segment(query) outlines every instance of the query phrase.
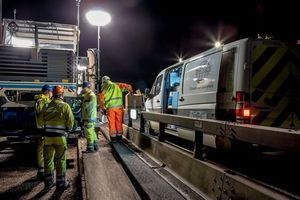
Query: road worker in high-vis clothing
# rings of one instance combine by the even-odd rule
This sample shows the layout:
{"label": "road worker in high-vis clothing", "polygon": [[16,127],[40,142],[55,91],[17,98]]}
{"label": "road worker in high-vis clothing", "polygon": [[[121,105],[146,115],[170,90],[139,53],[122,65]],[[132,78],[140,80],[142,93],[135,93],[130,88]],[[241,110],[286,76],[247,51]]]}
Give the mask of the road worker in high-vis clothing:
{"label": "road worker in high-vis clothing", "polygon": [[44,142],[43,131],[42,126],[44,125],[38,123],[38,119],[40,114],[42,110],[45,105],[51,102],[52,93],[53,87],[50,85],[46,84],[42,86],[41,94],[37,95],[34,97],[35,103],[34,107],[35,111],[36,121],[38,131],[37,140],[37,163],[38,167],[37,178],[39,180],[43,180],[44,178]]}
{"label": "road worker in high-vis clothing", "polygon": [[91,89],[91,84],[88,82],[83,82],[82,87],[83,88],[82,92],[83,96],[82,111],[82,116],[84,132],[85,136],[87,140],[87,148],[85,152],[87,153],[95,151],[97,151],[99,147],[97,135],[95,131],[95,125],[97,117],[97,99],[95,94]]}
{"label": "road worker in high-vis clothing", "polygon": [[63,190],[69,187],[69,185],[65,178],[66,172],[66,159],[67,141],[66,137],[68,132],[72,130],[74,123],[74,117],[71,109],[69,105],[63,101],[64,90],[62,86],[58,85],[53,88],[53,98],[50,103],[45,105],[40,115],[39,120],[43,124],[45,132],[44,133],[45,137],[44,141],[45,143],[44,150],[45,172],[45,189],[51,189],[55,185],[54,178],[54,172],[56,169],[56,190]]}
{"label": "road worker in high-vis clothing", "polygon": [[109,130],[110,138],[112,142],[116,142],[120,140],[122,138],[123,132],[122,119],[123,121],[123,105],[122,92],[126,91],[131,92],[133,91],[132,86],[128,84],[122,83],[116,83],[112,82],[108,76],[103,76],[101,80],[102,82],[101,88],[102,94],[103,95],[99,95],[99,105],[103,105],[101,109],[106,110],[106,114],[108,121]]}

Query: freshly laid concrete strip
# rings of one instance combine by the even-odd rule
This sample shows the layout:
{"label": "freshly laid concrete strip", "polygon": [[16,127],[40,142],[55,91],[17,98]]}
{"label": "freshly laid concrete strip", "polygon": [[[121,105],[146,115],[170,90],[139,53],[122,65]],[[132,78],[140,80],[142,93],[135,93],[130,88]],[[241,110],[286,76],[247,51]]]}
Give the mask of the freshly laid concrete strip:
{"label": "freshly laid concrete strip", "polygon": [[98,153],[82,153],[83,159],[84,176],[86,191],[86,196],[88,200],[120,200],[129,199],[131,200],[140,199],[139,195],[138,195],[129,179],[119,163],[115,159],[112,154],[110,145],[106,144],[103,145],[103,141]]}
{"label": "freshly laid concrete strip", "polygon": [[[183,183],[178,179],[166,171],[164,167],[158,162],[153,160],[149,157],[141,152],[133,146],[127,141],[123,140],[122,142],[118,143],[112,143],[113,150],[117,157],[118,156],[131,180],[139,193],[142,199],[198,199],[204,199]],[[104,135],[109,139],[107,124],[102,124],[99,128]]]}

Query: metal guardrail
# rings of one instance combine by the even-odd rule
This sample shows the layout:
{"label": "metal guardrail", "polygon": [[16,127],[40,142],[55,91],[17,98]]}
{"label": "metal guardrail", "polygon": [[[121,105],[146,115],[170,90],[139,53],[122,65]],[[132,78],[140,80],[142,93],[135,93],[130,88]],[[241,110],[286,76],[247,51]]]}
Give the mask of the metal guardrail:
{"label": "metal guardrail", "polygon": [[240,124],[233,122],[224,121],[207,119],[197,119],[189,117],[179,116],[167,114],[154,113],[150,112],[141,112],[140,127],[140,132],[145,132],[145,119],[159,122],[159,141],[163,142],[165,139],[165,129],[167,124],[171,124],[194,130],[195,134],[194,149],[194,157],[199,159],[203,159],[202,155],[203,139],[203,133],[213,135],[217,135],[225,137],[234,140],[261,145],[264,146],[289,152],[300,153],[300,131],[280,128],[262,126],[245,124]]}
{"label": "metal guardrail", "polygon": [[[140,121],[133,122],[140,122],[140,130],[137,130],[138,126],[136,123],[132,124],[130,117],[128,120],[127,138],[145,152],[161,162],[175,173],[189,184],[193,185],[205,199],[273,199],[279,200],[288,199],[300,199],[300,197],[292,193],[260,181],[248,177],[220,165],[215,165],[202,157],[202,146],[203,134],[217,135],[240,141],[257,144],[299,153],[300,148],[296,145],[299,141],[300,137],[299,131],[294,131],[283,129],[249,125],[243,125],[231,122],[203,119],[198,119],[187,117],[165,114],[145,112],[139,112],[139,117]],[[194,147],[194,154],[192,155],[165,142],[166,136],[165,130],[167,124],[172,124],[187,128],[194,131],[195,136]],[[140,134],[145,131],[145,119],[159,122],[160,128],[158,138],[150,137],[146,134]]]}

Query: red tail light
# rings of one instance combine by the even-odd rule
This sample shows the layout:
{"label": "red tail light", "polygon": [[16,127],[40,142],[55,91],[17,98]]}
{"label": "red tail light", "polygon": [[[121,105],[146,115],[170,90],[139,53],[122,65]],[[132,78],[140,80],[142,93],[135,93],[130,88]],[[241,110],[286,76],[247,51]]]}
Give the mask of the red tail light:
{"label": "red tail light", "polygon": [[250,105],[250,97],[249,93],[241,92],[237,91],[239,92],[236,92],[236,106],[235,110],[236,120],[237,122],[246,123],[250,123],[251,114]]}
{"label": "red tail light", "polygon": [[250,109],[243,109],[243,116],[246,118],[250,118],[251,114],[250,116]]}

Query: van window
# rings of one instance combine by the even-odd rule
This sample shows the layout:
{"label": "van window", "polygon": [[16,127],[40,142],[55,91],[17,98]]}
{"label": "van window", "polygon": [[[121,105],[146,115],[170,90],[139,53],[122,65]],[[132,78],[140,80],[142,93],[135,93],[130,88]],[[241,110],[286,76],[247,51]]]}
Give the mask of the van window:
{"label": "van window", "polygon": [[170,81],[170,87],[172,88],[176,87],[180,85],[180,81],[182,70],[182,66],[179,67],[174,69],[173,68],[170,72],[170,77],[169,75]]}
{"label": "van window", "polygon": [[154,83],[150,93],[154,95],[155,96],[159,94],[161,90],[162,81],[163,75],[161,75],[158,77],[157,78]]}
{"label": "van window", "polygon": [[205,58],[201,58],[193,61],[187,64],[185,70],[184,76],[184,80],[183,93],[188,94],[192,94],[204,92],[213,90],[215,88],[215,84],[216,78],[214,77],[215,71],[213,71],[217,69],[212,69],[212,63],[209,62],[209,58]]}
{"label": "van window", "polygon": [[234,64],[235,49],[231,49],[230,51],[223,52],[221,63],[219,79],[219,87],[218,91],[221,92],[232,92],[233,90],[233,77],[234,71],[233,73],[234,66],[233,68]]}

